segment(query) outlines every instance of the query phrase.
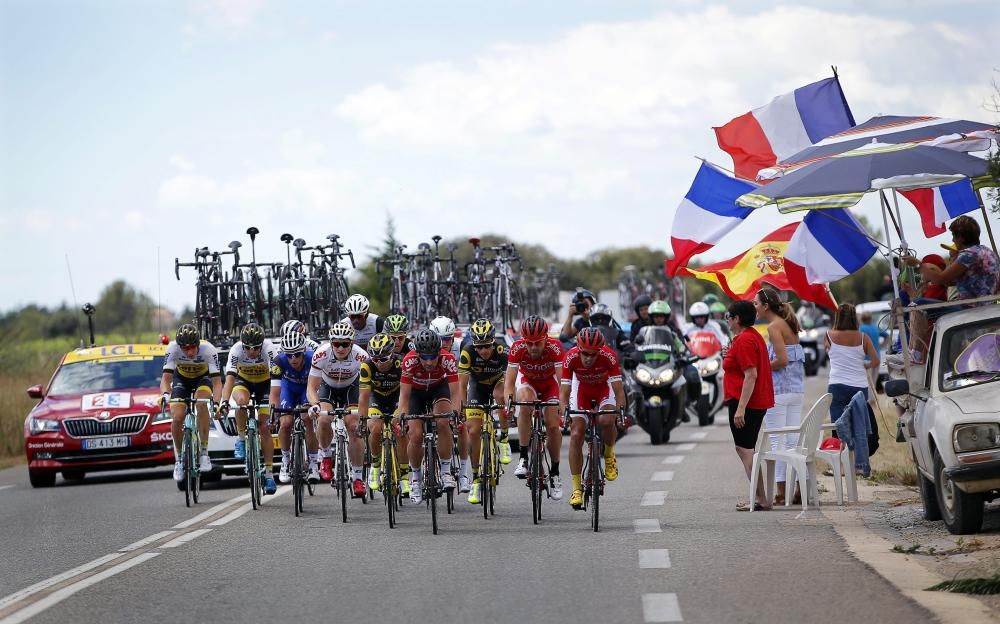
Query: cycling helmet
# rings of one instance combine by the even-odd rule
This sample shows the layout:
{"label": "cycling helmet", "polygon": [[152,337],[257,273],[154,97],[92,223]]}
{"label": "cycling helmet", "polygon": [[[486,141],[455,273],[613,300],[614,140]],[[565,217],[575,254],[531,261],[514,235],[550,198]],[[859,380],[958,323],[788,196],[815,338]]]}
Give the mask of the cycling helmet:
{"label": "cycling helmet", "polygon": [[649,306],[652,302],[651,296],[644,294],[637,296],[633,303],[633,307],[637,314],[640,307]]}
{"label": "cycling helmet", "polygon": [[700,301],[692,304],[689,309],[689,315],[693,318],[697,316],[703,316],[707,317],[710,313],[710,309],[708,304],[704,302]]}
{"label": "cycling helmet", "polygon": [[358,294],[354,294],[349,297],[344,304],[344,310],[347,315],[356,315],[368,313],[370,307],[369,300],[364,295]]}
{"label": "cycling helmet", "polygon": [[714,314],[725,314],[727,310],[725,304],[717,301],[717,302],[710,304],[710,312]]}
{"label": "cycling helmet", "polygon": [[386,333],[395,334],[405,333],[409,331],[409,322],[406,316],[399,314],[392,314],[385,318],[384,326],[384,330]]}
{"label": "cycling helmet", "polygon": [[296,319],[292,319],[285,322],[282,326],[280,332],[282,336],[283,336],[290,331],[294,331],[300,333],[305,334],[306,330],[306,327],[304,323]]}
{"label": "cycling helmet", "polygon": [[536,315],[530,315],[521,323],[520,332],[523,338],[528,341],[538,341],[547,337],[547,324],[543,319]]}
{"label": "cycling helmet", "polygon": [[377,333],[369,340],[368,347],[368,352],[373,358],[380,359],[386,358],[392,355],[394,347],[393,342],[386,333]]}
{"label": "cycling helmet", "polygon": [[422,328],[414,334],[412,342],[413,348],[417,353],[426,355],[439,353],[441,349],[441,340],[438,334],[429,328]]}
{"label": "cycling helmet", "polygon": [[592,327],[586,327],[581,330],[577,336],[577,345],[578,349],[596,350],[600,349],[605,345],[606,341],[603,333],[598,328]]}
{"label": "cycling helmet", "polygon": [[607,304],[597,303],[592,307],[590,315],[591,321],[600,325],[609,325],[612,319],[613,315],[611,308]]}
{"label": "cycling helmet", "polygon": [[657,315],[663,315],[669,317],[672,312],[667,302],[662,300],[656,300],[651,303],[648,311],[650,316]]}
{"label": "cycling helmet", "polygon": [[329,331],[329,338],[331,341],[336,340],[353,340],[355,333],[353,326],[346,322],[341,321],[334,324]]}
{"label": "cycling helmet", "polygon": [[470,326],[470,331],[474,345],[486,345],[495,343],[495,328],[492,322],[487,319],[478,319]]}
{"label": "cycling helmet", "polygon": [[304,334],[292,328],[287,330],[282,333],[281,347],[281,351],[288,354],[304,353],[306,346],[306,340]]}
{"label": "cycling helmet", "polygon": [[718,296],[713,293],[708,293],[703,296],[702,301],[703,302],[710,305],[720,302]]}
{"label": "cycling helmet", "polygon": [[176,341],[179,346],[197,346],[200,342],[200,333],[196,327],[192,324],[183,324],[178,329],[176,333]]}
{"label": "cycling helmet", "polygon": [[265,338],[263,329],[258,323],[249,323],[242,328],[240,336],[240,340],[245,348],[260,348],[263,344]]}
{"label": "cycling helmet", "polygon": [[437,333],[442,340],[442,341],[449,338],[454,338],[455,324],[450,318],[443,316],[438,316],[431,321],[429,325],[430,329]]}

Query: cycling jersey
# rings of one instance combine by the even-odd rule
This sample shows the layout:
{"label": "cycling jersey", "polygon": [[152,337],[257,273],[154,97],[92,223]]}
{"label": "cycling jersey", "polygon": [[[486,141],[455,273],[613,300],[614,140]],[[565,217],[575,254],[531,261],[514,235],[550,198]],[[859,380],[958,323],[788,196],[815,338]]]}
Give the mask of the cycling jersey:
{"label": "cycling jersey", "polygon": [[393,356],[392,366],[385,372],[380,371],[373,362],[367,361],[362,364],[359,374],[360,382],[360,389],[369,389],[374,394],[386,396],[398,395],[401,375],[402,375],[402,359],[397,356]]}
{"label": "cycling jersey", "polygon": [[424,390],[437,387],[443,384],[458,382],[458,376],[457,365],[454,357],[451,353],[441,350],[438,361],[435,367],[427,371],[422,364],[420,357],[415,351],[411,351],[403,358],[402,365],[401,384],[412,385],[415,389]]}
{"label": "cycling jersey", "polygon": [[309,377],[321,377],[324,383],[332,388],[344,388],[354,385],[358,378],[361,366],[367,359],[367,353],[356,344],[352,346],[350,354],[343,360],[337,360],[334,356],[332,347],[330,343],[325,343],[313,356]]}
{"label": "cycling jersey", "polygon": [[471,345],[462,349],[458,366],[458,373],[469,374],[473,383],[493,386],[502,379],[508,365],[508,354],[504,345],[496,345],[490,358],[486,359],[479,355],[479,351],[475,350]]}
{"label": "cycling jersey", "polygon": [[163,368],[163,372],[171,372],[189,380],[196,380],[206,376],[220,376],[219,360],[217,349],[210,343],[206,341],[200,341],[197,354],[191,358],[187,357],[176,342],[171,342],[167,349]]}
{"label": "cycling jersey", "polygon": [[305,350],[302,370],[296,370],[288,361],[286,353],[279,353],[272,364],[271,369],[271,387],[280,387],[280,393],[279,406],[283,409],[289,409],[307,403],[306,390],[313,354],[312,350]]}
{"label": "cycling jersey", "polygon": [[609,382],[623,381],[619,361],[613,350],[606,345],[601,348],[593,362],[589,367],[584,367],[581,356],[577,347],[571,348],[566,354],[561,373],[561,383],[565,385],[571,384],[574,373],[581,386],[604,386]]}
{"label": "cycling jersey", "polygon": [[[356,345],[366,349],[369,341],[375,334],[382,331],[384,323],[384,319],[373,313],[369,313],[366,320],[365,326],[360,330],[356,330],[354,341]],[[340,320],[342,322],[350,324],[354,327],[349,317],[346,317]]]}
{"label": "cycling jersey", "polygon": [[508,357],[508,367],[519,371],[520,375],[528,382],[538,382],[554,378],[555,367],[562,364],[564,353],[561,343],[555,338],[547,337],[543,352],[539,358],[532,358],[528,352],[527,343],[522,339],[517,340],[511,347]]}
{"label": "cycling jersey", "polygon": [[256,357],[251,357],[242,342],[237,342],[230,351],[226,371],[227,376],[235,376],[243,380],[253,383],[260,383],[269,381],[271,374],[271,366],[280,351],[270,340],[265,339]]}

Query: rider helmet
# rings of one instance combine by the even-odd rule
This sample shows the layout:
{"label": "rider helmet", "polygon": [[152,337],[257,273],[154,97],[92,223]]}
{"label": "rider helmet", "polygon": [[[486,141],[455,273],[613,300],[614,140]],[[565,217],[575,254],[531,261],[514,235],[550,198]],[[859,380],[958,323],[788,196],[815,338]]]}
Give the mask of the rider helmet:
{"label": "rider helmet", "polygon": [[640,307],[648,306],[652,303],[652,299],[649,295],[643,294],[635,298],[633,302],[633,307],[637,315]]}
{"label": "rider helmet", "polygon": [[292,331],[298,332],[304,334],[306,331],[306,327],[304,323],[295,319],[285,321],[281,327],[280,333],[283,337],[287,332]]}
{"label": "rider helmet", "polygon": [[721,302],[717,302],[710,305],[710,312],[713,314],[726,314],[726,306]]}
{"label": "rider helmet", "polygon": [[672,312],[668,303],[662,300],[655,300],[650,304],[649,311],[650,316],[658,315],[662,315],[668,318],[670,317]]}
{"label": "rider helmet", "polygon": [[281,351],[288,354],[304,353],[306,346],[306,340],[304,334],[294,329],[288,329],[282,333],[281,347]]}
{"label": "rider helmet", "polygon": [[713,293],[708,293],[703,296],[702,301],[703,302],[710,305],[720,302],[718,296]]}
{"label": "rider helmet", "polygon": [[611,307],[603,303],[597,303],[592,307],[590,315],[591,321],[599,325],[610,325],[613,315]]}
{"label": "rider helmet", "polygon": [[353,340],[355,333],[353,326],[346,322],[341,321],[334,324],[329,331],[329,338],[331,341],[338,340]]}
{"label": "rider helmet", "polygon": [[431,321],[429,325],[430,329],[437,333],[442,340],[454,338],[455,324],[450,318],[443,316],[438,316]]}
{"label": "rider helmet", "polygon": [[708,317],[710,313],[710,309],[708,304],[701,301],[699,301],[692,304],[689,309],[689,314],[692,319],[698,316]]}
{"label": "rider helmet", "polygon": [[387,358],[392,355],[394,348],[393,342],[386,333],[377,333],[369,340],[368,347],[368,352],[372,358],[381,360]]}
{"label": "rider helmet", "polygon": [[520,333],[525,340],[532,342],[542,340],[547,337],[547,323],[540,317],[536,315],[529,315],[522,323],[520,329]]}
{"label": "rider helmet", "polygon": [[180,326],[176,333],[176,341],[179,346],[197,346],[200,342],[200,333],[196,327],[193,324],[187,323]]}
{"label": "rider helmet", "polygon": [[244,348],[260,348],[263,344],[265,338],[263,329],[258,323],[249,323],[242,328],[240,336],[240,340]]}
{"label": "rider helmet", "polygon": [[598,328],[592,327],[586,327],[581,330],[577,337],[577,345],[578,349],[595,350],[601,349],[605,345],[606,341],[603,333]]}
{"label": "rider helmet", "polygon": [[351,295],[345,302],[344,307],[345,313],[349,316],[367,314],[370,307],[369,300],[364,295],[358,294]]}
{"label": "rider helmet", "polygon": [[419,354],[427,355],[440,353],[441,348],[441,340],[439,335],[434,331],[429,328],[422,328],[415,333],[412,341],[413,349]]}
{"label": "rider helmet", "polygon": [[404,334],[409,331],[409,322],[406,316],[399,314],[393,314],[386,317],[383,330],[387,333],[392,334]]}
{"label": "rider helmet", "polygon": [[495,328],[493,324],[490,320],[484,318],[474,321],[470,328],[473,344],[478,346],[485,345],[489,345],[495,343]]}

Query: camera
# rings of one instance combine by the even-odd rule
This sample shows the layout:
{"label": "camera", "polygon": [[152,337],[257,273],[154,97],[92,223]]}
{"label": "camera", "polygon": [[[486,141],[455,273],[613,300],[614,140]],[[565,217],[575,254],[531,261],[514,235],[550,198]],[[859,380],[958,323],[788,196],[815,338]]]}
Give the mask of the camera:
{"label": "camera", "polygon": [[575,303],[575,314],[581,314],[589,308],[589,304],[585,301],[579,301]]}

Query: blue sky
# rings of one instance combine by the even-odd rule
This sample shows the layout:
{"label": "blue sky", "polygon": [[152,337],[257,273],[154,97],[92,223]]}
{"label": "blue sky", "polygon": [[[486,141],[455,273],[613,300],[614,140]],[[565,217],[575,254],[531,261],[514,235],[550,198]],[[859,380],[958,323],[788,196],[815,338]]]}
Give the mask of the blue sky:
{"label": "blue sky", "polygon": [[[262,229],[259,257],[283,258],[282,231],[313,241],[335,231],[362,256],[383,236],[386,214],[394,215],[400,237],[412,245],[429,238],[491,231],[546,245],[559,255],[579,257],[601,247],[636,244],[665,247],[673,214],[697,167],[696,154],[729,166],[710,128],[837,68],[857,120],[880,113],[927,114],[994,121],[984,107],[1000,62],[1000,42],[975,24],[996,24],[1000,8],[997,2],[810,2],[793,4],[681,2],[274,2],[266,0],[216,0],[201,2],[64,2],[7,0],[0,4],[0,266],[1,310],[28,303],[56,304],[70,298],[65,256],[69,257],[79,301],[95,299],[103,285],[121,277],[155,296],[159,276],[164,304],[179,309],[193,300],[192,279],[174,280],[173,258],[187,259],[196,246],[223,247],[252,224]],[[758,214],[727,240],[726,252],[747,245],[792,216]]]}

